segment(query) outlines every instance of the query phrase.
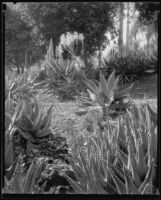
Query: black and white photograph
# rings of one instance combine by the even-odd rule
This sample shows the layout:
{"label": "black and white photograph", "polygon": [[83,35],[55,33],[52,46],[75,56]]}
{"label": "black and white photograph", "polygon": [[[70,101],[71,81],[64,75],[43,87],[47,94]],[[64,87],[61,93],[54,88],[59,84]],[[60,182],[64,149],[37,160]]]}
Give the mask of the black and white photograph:
{"label": "black and white photograph", "polygon": [[3,14],[2,18],[3,24],[3,50],[4,104],[4,117],[3,140],[3,180],[2,195],[12,194],[63,194],[68,195],[82,194],[107,195],[151,195],[159,197],[160,193],[159,138],[158,102],[159,52],[159,28],[160,2],[152,2],[11,2],[2,2]]}

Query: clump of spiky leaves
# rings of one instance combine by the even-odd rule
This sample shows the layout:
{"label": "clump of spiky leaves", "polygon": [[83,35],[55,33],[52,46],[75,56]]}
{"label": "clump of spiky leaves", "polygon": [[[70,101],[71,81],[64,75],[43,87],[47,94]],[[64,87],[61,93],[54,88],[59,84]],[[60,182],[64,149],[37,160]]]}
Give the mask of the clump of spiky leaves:
{"label": "clump of spiky leaves", "polygon": [[[23,156],[21,155],[19,155],[13,175],[11,179],[9,181],[5,176],[5,184],[3,189],[3,193],[14,193],[21,194],[19,193],[28,194],[44,194],[44,188],[46,183],[43,184],[41,188],[38,187],[37,182],[41,175],[41,174],[45,169],[47,164],[45,159],[44,158],[40,159],[34,158],[36,159],[33,159],[28,170],[26,174],[23,173]],[[51,188],[51,190],[47,193],[51,194],[54,189],[55,188]]]}
{"label": "clump of spiky leaves", "polygon": [[130,91],[133,85],[130,86],[120,90],[120,88],[118,88],[119,77],[118,76],[115,80],[115,71],[113,71],[109,77],[108,81],[106,83],[106,81],[103,74],[101,72],[100,75],[100,80],[99,84],[96,80],[95,82],[90,80],[89,81],[85,81],[86,84],[88,89],[87,90],[89,94],[90,98],[86,97],[81,98],[78,100],[81,100],[81,106],[94,106],[99,105],[102,109],[103,114],[103,118],[106,118],[108,111],[114,109],[114,110],[125,109],[129,103],[124,103],[124,99],[128,97]]}
{"label": "clump of spiky leaves", "polygon": [[82,136],[75,142],[73,160],[70,161],[78,181],[72,180],[69,176],[67,178],[76,193],[113,194],[158,194],[157,185],[155,184],[156,174],[156,167],[157,159],[156,161],[157,145],[157,115],[148,104],[146,104],[139,107],[133,105],[127,115],[120,117],[118,126],[111,125],[108,120],[104,132],[100,132],[89,139],[88,140]]}
{"label": "clump of spiky leaves", "polygon": [[46,110],[41,109],[40,111],[37,101],[33,98],[31,101],[27,99],[20,100],[20,101],[17,106],[13,115],[8,121],[6,125],[5,136],[5,163],[6,167],[4,168],[8,169],[12,164],[12,163],[17,156],[21,151],[21,149],[26,150],[27,150],[27,146],[31,143],[35,143],[37,138],[42,138],[46,136],[49,136],[52,132],[50,128],[51,117],[52,113],[52,105],[47,108],[46,109]]}
{"label": "clump of spiky leaves", "polygon": [[148,60],[145,55],[143,55],[139,52],[132,52],[128,54],[129,55],[119,57],[119,54],[118,54],[108,61],[105,58],[104,61],[104,68],[106,69],[106,73],[107,75],[110,74],[115,68],[116,74],[120,76],[120,84],[130,83],[135,81],[136,80],[141,76],[143,76],[143,75],[147,69],[147,62]]}
{"label": "clump of spiky leaves", "polygon": [[[35,138],[39,138],[48,135],[51,133],[50,126],[52,111],[52,106],[51,104],[48,108],[42,109],[43,108],[40,109],[36,99],[34,97],[31,102],[24,99],[19,102],[19,103],[12,119],[12,130],[15,126],[18,128],[19,128],[22,135],[25,139],[31,142],[35,142]],[[14,132],[14,131],[11,130],[10,133],[11,139]]]}
{"label": "clump of spiky leaves", "polygon": [[5,88],[6,86],[5,93],[6,99],[9,98],[13,100],[16,104],[19,100],[19,99],[26,98],[32,98],[34,95],[34,93],[32,89],[32,80],[30,78],[30,74],[27,72],[26,72],[22,75],[20,75],[16,77],[17,78],[12,77],[13,79],[8,80],[8,78],[5,79]]}
{"label": "clump of spiky leaves", "polygon": [[81,73],[78,72],[74,65],[73,60],[64,60],[61,56],[59,59],[55,58],[53,51],[53,45],[52,40],[51,38],[49,48],[47,52],[46,59],[43,65],[46,70],[46,76],[47,76],[44,82],[43,83],[44,89],[46,93],[51,94],[58,96],[61,100],[72,98],[78,93],[81,88]]}
{"label": "clump of spiky leaves", "polygon": [[5,80],[5,117],[6,129],[8,128],[9,124],[11,121],[12,116],[15,111],[17,105],[20,100],[23,99],[30,102],[34,95],[34,91],[32,86],[31,73],[27,72],[25,72],[22,76],[18,75],[16,75],[12,72],[7,74],[6,73]]}

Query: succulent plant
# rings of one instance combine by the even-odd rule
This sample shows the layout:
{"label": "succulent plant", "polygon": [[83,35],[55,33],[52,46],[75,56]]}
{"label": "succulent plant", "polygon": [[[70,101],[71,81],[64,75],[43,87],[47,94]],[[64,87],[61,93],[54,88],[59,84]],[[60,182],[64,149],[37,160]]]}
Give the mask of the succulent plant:
{"label": "succulent plant", "polygon": [[36,99],[32,99],[32,101],[31,101],[27,99],[22,99],[18,104],[15,109],[15,111],[12,117],[10,115],[9,117],[6,126],[5,137],[5,170],[9,170],[12,165],[12,164],[21,151],[26,151],[28,150],[27,146],[31,143],[35,143],[37,138],[42,138],[46,136],[49,136],[52,132],[50,128],[50,124],[52,112],[52,106],[48,107],[45,112],[42,110],[40,110],[38,105]]}
{"label": "succulent plant", "polygon": [[130,86],[120,90],[118,87],[119,78],[118,76],[115,80],[115,71],[113,71],[109,78],[107,82],[106,81],[102,73],[100,73],[100,82],[98,83],[90,80],[85,82],[87,86],[87,91],[89,94],[90,98],[86,97],[81,98],[77,99],[80,100],[80,104],[84,105],[85,106],[94,106],[99,105],[102,109],[104,118],[105,117],[106,117],[108,108],[109,109],[124,109],[130,104],[128,103],[124,103],[123,100],[129,96],[129,93],[133,85]]}
{"label": "succulent plant", "polygon": [[[157,162],[157,114],[153,111],[147,103],[139,106],[131,105],[126,115],[119,117],[118,125],[112,126],[108,120],[104,130],[104,131],[94,135],[90,140],[87,140],[82,136],[75,145],[73,150],[74,154],[73,158],[70,162],[78,181],[66,177],[76,193],[95,194],[158,194],[158,187],[155,183]],[[83,140],[86,140],[86,146],[85,148]]]}
{"label": "succulent plant", "polygon": [[15,126],[20,129],[20,132],[25,139],[31,141],[29,142],[34,142],[36,137],[43,137],[50,134],[51,133],[50,126],[52,111],[52,105],[47,108],[47,109],[43,111],[42,109],[40,110],[38,105],[36,99],[33,98],[33,103],[29,102],[25,100],[20,101],[20,103],[19,103],[12,119],[12,129],[10,132],[11,139],[14,132],[14,130],[13,132]]}
{"label": "succulent plant", "polygon": [[[46,167],[46,163],[45,159],[36,159],[32,160],[32,161],[26,175],[23,175],[22,171],[23,167],[23,156],[21,155],[19,155],[14,172],[12,177],[9,181],[5,176],[5,184],[3,189],[3,193],[14,193],[21,194],[19,193],[28,194],[40,194],[44,193],[45,182],[41,188],[40,189],[37,185],[37,180],[40,176],[43,171],[44,171]],[[51,192],[50,190],[49,193]]]}
{"label": "succulent plant", "polygon": [[44,89],[49,95],[52,94],[56,96],[60,99],[62,100],[69,99],[73,99],[75,95],[77,95],[80,90],[81,90],[82,84],[81,82],[82,78],[81,73],[78,72],[73,63],[73,61],[66,61],[62,58],[56,59],[53,53],[53,49],[52,40],[50,40],[50,44],[49,48],[47,52],[46,58],[43,65],[44,65],[46,72],[46,79],[42,82],[39,83],[41,84],[37,84],[36,87],[43,85]]}

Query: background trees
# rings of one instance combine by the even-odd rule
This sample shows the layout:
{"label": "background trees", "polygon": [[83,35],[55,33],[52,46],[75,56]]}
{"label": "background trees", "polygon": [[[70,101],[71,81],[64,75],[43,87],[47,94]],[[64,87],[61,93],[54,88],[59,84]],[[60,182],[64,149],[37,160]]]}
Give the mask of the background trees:
{"label": "background trees", "polygon": [[103,44],[106,40],[105,33],[106,31],[110,31],[113,36],[116,32],[116,28],[114,25],[114,17],[116,16],[117,6],[113,3],[93,3],[89,2],[85,3],[85,2],[80,3],[70,2],[63,2],[57,3],[55,2],[51,3],[27,3],[27,12],[31,19],[32,19],[33,23],[37,28],[39,33],[43,34],[43,38],[46,42],[47,45],[51,37],[55,48],[59,44],[61,35],[68,32],[72,33],[77,32],[84,35],[84,53],[83,55],[85,60],[91,55],[95,54],[99,50],[104,48]]}
{"label": "background trees", "polygon": [[[123,46],[123,21],[125,8],[129,10],[130,5],[123,2],[114,3],[100,2],[52,2],[48,3],[42,2],[44,3],[19,3],[11,7],[7,7],[5,21],[6,31],[5,35],[6,57],[6,64],[8,61],[17,65],[17,70],[19,73],[19,67],[25,64],[26,59],[26,64],[35,62],[43,57],[46,52],[46,49],[49,43],[51,37],[53,41],[54,51],[60,43],[62,33],[63,34],[72,33],[76,32],[83,35],[83,46],[80,40],[79,44],[73,40],[74,45],[74,49],[78,49],[76,54],[79,56],[81,54],[87,66],[88,58],[92,55],[97,55],[101,58],[101,53],[106,47],[109,42],[105,34],[109,31],[113,39],[116,35],[119,35],[118,45],[121,53]],[[144,24],[153,24],[151,32],[155,31],[154,27],[157,32],[157,14],[159,11],[159,3],[152,3],[140,2],[135,4],[135,10],[139,10],[139,21]],[[129,38],[128,33],[129,28],[127,28],[127,52],[129,45]],[[129,27],[129,19],[126,27]],[[64,49],[64,56],[71,57],[67,56]],[[151,37],[150,32],[147,37]],[[127,11],[127,18],[128,16],[129,11]],[[119,25],[116,25],[118,20]]]}
{"label": "background trees", "polygon": [[30,35],[32,28],[21,19],[20,14],[8,6],[7,6],[5,18],[5,64],[12,64],[16,66],[17,68],[17,72],[20,73],[20,69],[21,67],[23,72],[25,61],[25,55],[30,45],[31,39],[32,41],[31,34]]}

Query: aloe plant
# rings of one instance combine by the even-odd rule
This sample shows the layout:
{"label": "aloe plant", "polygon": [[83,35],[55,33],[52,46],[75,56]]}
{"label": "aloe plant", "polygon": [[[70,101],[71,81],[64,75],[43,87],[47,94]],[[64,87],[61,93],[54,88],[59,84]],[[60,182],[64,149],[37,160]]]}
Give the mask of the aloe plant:
{"label": "aloe plant", "polygon": [[100,81],[99,83],[92,81],[85,81],[86,84],[88,89],[87,90],[89,94],[90,98],[80,98],[82,104],[87,105],[96,106],[94,105],[99,105],[102,109],[103,114],[103,118],[105,118],[109,109],[111,108],[116,109],[123,107],[124,109],[128,104],[129,103],[124,103],[123,100],[128,97],[130,91],[133,85],[130,86],[126,88],[120,90],[118,87],[119,78],[118,76],[115,80],[115,71],[113,71],[109,78],[107,82],[106,81],[102,73],[100,73]]}
{"label": "aloe plant", "polygon": [[45,90],[48,94],[52,94],[57,96],[61,98],[61,99],[66,98],[71,98],[77,94],[80,91],[81,87],[81,75],[76,69],[73,63],[73,60],[69,61],[71,60],[66,61],[62,58],[56,59],[53,53],[53,49],[52,40],[50,40],[50,44],[49,48],[47,52],[46,59],[43,64],[46,69],[46,78],[42,84],[41,82],[40,85],[43,84],[43,86]]}
{"label": "aloe plant", "polygon": [[30,97],[30,99],[34,96],[33,85],[32,80],[30,78],[30,74],[27,72],[25,72],[22,76],[20,75],[16,77],[15,76],[11,76],[9,79],[7,75],[6,74],[5,85],[5,94],[6,98],[5,99],[7,99],[7,98],[12,99],[12,100],[16,106],[17,104],[17,103],[20,99],[24,98],[29,99]]}
{"label": "aloe plant", "polygon": [[[41,138],[50,135],[52,131],[51,132],[50,126],[52,111],[52,105],[47,108],[46,111],[42,110],[43,109],[40,110],[36,100],[34,99],[33,98],[33,102],[27,101],[26,99],[22,99],[17,106],[13,115],[10,119],[10,124],[8,128],[5,132],[5,161],[6,169],[10,168],[13,162],[14,161],[21,150],[22,149],[26,151],[28,148],[27,146],[31,143],[35,143],[37,139],[37,138]],[[13,145],[19,145],[17,148]]]}
{"label": "aloe plant", "polygon": [[[145,104],[140,106],[132,105],[125,116],[120,116],[119,123],[115,126],[111,126],[110,122],[107,121],[107,125],[103,132],[96,134],[88,140],[82,136],[75,144],[73,148],[74,155],[71,164],[77,178],[77,182],[68,177],[67,178],[76,193],[113,194],[158,194],[158,190],[154,184],[154,180],[156,179],[156,168],[157,160],[156,156],[157,152],[157,116],[155,112],[153,112],[149,105]],[[86,146],[85,148],[83,140],[86,140]]]}
{"label": "aloe plant", "polygon": [[[23,168],[23,164],[22,159],[23,161],[23,156],[21,155],[19,155],[14,172],[12,177],[9,181],[5,176],[5,184],[3,189],[3,193],[16,193],[21,194],[19,193],[28,194],[44,194],[44,188],[46,183],[44,183],[40,189],[37,185],[37,181],[40,177],[41,173],[45,170],[46,166],[46,162],[45,159],[33,159],[28,170],[26,174],[24,176],[22,172]],[[51,193],[53,188],[48,192]]]}
{"label": "aloe plant", "polygon": [[[34,142],[36,137],[43,137],[50,134],[51,133],[50,126],[52,111],[52,105],[50,106],[45,110],[40,109],[36,100],[36,99],[33,98],[33,103],[23,100],[18,104],[17,109],[12,119],[12,127],[13,129],[15,125],[17,127],[20,129],[20,133],[25,139],[31,141],[29,142]],[[14,132],[11,129],[10,134],[11,139],[12,137]]]}

